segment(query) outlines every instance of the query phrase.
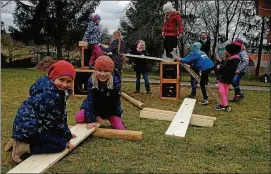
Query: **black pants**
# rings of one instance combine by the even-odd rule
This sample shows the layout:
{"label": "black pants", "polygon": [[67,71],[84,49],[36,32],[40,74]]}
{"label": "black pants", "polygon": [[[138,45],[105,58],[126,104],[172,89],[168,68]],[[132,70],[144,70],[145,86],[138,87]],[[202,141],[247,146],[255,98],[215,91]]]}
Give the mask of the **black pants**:
{"label": "black pants", "polygon": [[207,82],[210,80],[208,79],[209,73],[214,69],[212,68],[201,72],[200,85],[204,101],[205,100],[209,99],[208,98],[206,88]]}
{"label": "black pants", "polygon": [[177,38],[177,36],[165,36],[164,41],[164,48],[166,51],[166,55],[167,57],[171,57],[172,59],[172,55],[169,53],[174,50],[172,49],[175,48],[176,48],[178,43]]}

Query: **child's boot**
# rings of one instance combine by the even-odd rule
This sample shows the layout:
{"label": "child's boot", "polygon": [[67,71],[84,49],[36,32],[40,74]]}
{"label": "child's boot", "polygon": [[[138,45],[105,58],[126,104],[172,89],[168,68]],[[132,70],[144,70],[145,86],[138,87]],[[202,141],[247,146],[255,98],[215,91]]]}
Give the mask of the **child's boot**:
{"label": "child's boot", "polygon": [[30,153],[30,145],[20,141],[14,140],[13,145],[12,158],[14,162],[18,163],[22,162],[21,157],[24,153]]}

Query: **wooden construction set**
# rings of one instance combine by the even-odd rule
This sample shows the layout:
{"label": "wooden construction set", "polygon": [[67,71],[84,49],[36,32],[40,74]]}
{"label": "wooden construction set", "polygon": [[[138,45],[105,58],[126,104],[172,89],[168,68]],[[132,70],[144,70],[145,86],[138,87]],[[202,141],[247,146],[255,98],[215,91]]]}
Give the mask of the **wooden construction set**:
{"label": "wooden construction set", "polygon": [[[189,125],[205,127],[212,127],[217,118],[215,117],[206,116],[193,114],[193,111],[196,101],[195,99],[185,98],[181,106],[177,112],[148,108],[147,109],[143,103],[122,92],[122,97],[140,109],[140,118],[170,121],[172,122],[166,131],[165,136],[184,138]],[[97,123],[97,127],[90,129],[86,128],[87,123],[82,124],[77,124],[70,128],[71,132],[78,136],[70,141],[75,147],[90,135],[97,137],[110,138],[118,138],[127,140],[140,141],[142,140],[142,131],[120,130],[99,128],[101,123]],[[160,99],[178,100],[180,96],[180,71],[179,62],[160,62]],[[67,154],[70,152],[68,148],[59,153],[47,154],[32,155],[19,164],[7,173],[44,173],[49,167],[53,165]],[[81,68],[76,70],[76,76],[73,87],[74,91],[73,96],[86,96],[87,82],[88,79],[95,70],[89,70],[87,57],[89,57],[87,46],[84,42],[78,42],[82,52]],[[4,151],[8,151],[12,146],[12,138],[7,144]],[[134,55],[126,55],[131,57]]]}

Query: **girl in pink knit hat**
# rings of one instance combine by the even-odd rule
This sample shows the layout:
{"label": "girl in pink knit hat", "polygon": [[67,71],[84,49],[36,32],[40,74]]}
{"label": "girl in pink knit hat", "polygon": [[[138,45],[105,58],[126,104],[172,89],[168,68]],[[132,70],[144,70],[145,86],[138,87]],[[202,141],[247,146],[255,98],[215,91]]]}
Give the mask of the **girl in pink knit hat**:
{"label": "girl in pink knit hat", "polygon": [[120,99],[121,95],[121,78],[119,74],[114,72],[114,61],[110,57],[106,56],[101,56],[97,59],[94,67],[95,71],[89,79],[88,82],[87,97],[82,104],[80,109],[75,115],[75,119],[79,124],[84,122],[88,123],[87,128],[89,129],[95,126],[97,122],[103,124],[107,119],[110,123],[113,129],[121,129],[121,130],[125,129],[122,121],[121,116],[123,112]]}

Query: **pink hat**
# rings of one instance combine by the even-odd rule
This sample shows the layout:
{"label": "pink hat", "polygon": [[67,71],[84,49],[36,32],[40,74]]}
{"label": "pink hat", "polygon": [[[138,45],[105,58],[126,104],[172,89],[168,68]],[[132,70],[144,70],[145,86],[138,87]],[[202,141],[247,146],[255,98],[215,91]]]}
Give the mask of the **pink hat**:
{"label": "pink hat", "polygon": [[236,45],[242,47],[243,43],[244,42],[240,39],[236,39],[231,43]]}

